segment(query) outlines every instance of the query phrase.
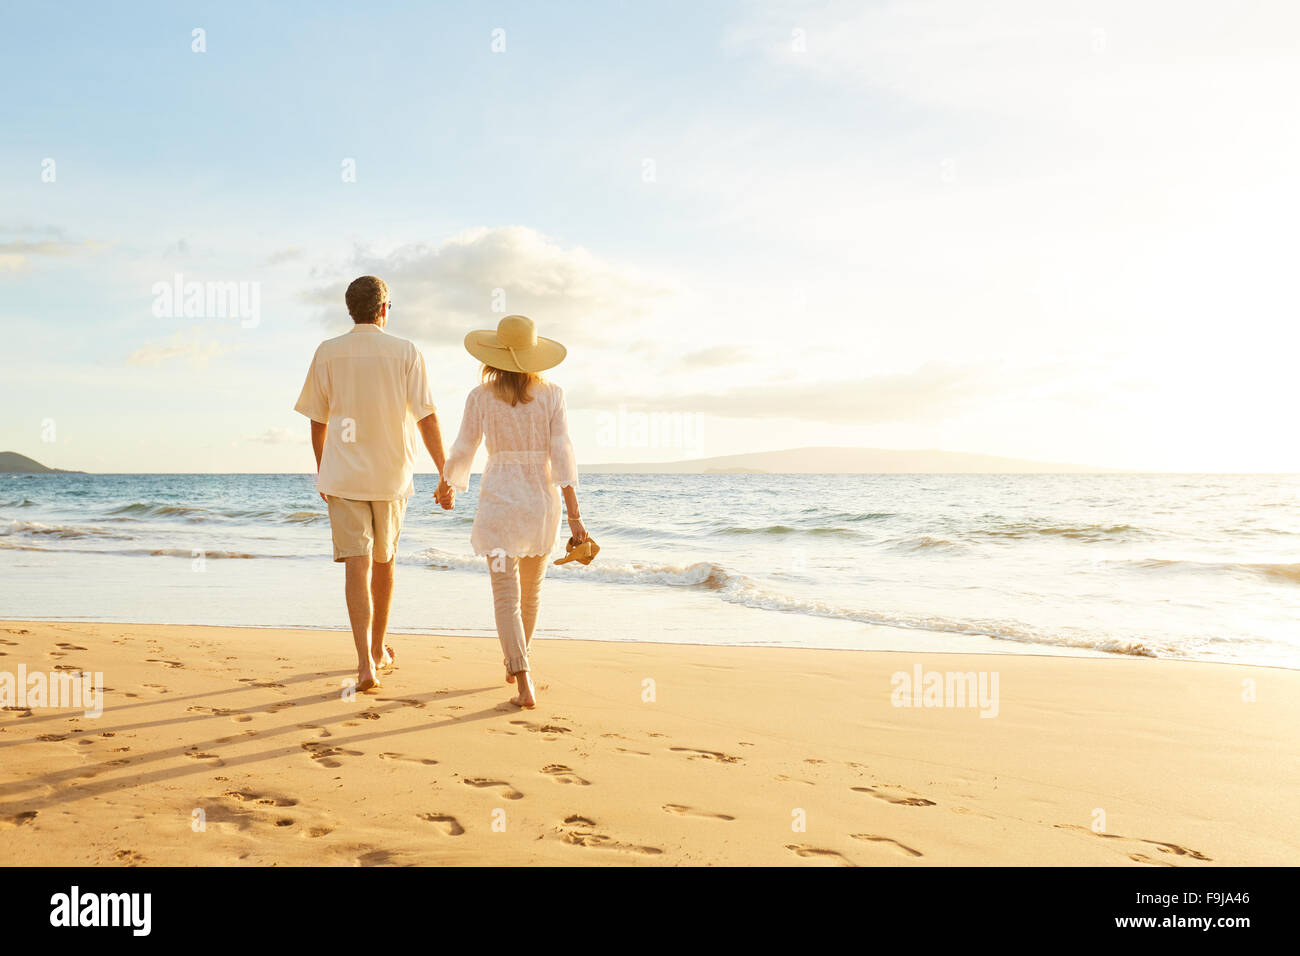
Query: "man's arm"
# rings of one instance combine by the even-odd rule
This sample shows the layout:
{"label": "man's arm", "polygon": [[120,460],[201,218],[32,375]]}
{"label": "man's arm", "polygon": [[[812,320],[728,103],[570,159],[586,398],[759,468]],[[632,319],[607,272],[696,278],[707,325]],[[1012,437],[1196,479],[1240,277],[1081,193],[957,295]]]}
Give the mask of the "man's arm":
{"label": "man's arm", "polygon": [[432,458],[436,467],[441,475],[445,467],[445,450],[436,412],[428,415],[417,423],[425,446]]}
{"label": "man's arm", "polygon": [[[319,476],[320,467],[328,428],[328,424],[311,420],[311,440],[316,461],[317,472]],[[322,492],[322,500],[328,500]]]}
{"label": "man's arm", "polygon": [[441,477],[445,469],[445,451],[439,423],[435,412],[420,420],[417,424],[426,448],[431,456],[439,472],[440,480],[435,499],[445,509],[450,510],[454,501],[454,491]]}

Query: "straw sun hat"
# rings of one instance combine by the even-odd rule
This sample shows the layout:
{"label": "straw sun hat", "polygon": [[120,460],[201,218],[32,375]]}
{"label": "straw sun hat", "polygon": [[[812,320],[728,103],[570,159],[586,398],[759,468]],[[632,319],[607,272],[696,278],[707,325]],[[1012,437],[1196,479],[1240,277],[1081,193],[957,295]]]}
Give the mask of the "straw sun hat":
{"label": "straw sun hat", "polygon": [[496,330],[478,330],[469,332],[464,341],[467,351],[475,358],[491,367],[514,372],[540,372],[556,366],[562,362],[567,352],[565,346],[554,340],[538,336],[535,323],[524,315],[509,315],[501,318]]}

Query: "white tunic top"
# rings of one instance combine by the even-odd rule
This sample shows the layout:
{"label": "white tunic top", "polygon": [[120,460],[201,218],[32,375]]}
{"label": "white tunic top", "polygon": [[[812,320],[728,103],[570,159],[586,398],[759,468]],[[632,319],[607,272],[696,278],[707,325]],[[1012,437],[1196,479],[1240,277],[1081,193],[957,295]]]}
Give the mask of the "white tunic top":
{"label": "white tunic top", "polygon": [[566,405],[561,387],[547,381],[533,387],[532,401],[511,407],[484,384],[474,389],[468,396],[458,436],[446,460],[444,478],[459,491],[467,490],[472,462],[481,440],[486,439],[488,457],[479,488],[478,507],[470,539],[475,555],[502,554],[518,557],[550,554],[554,547],[561,513],[561,499],[558,488],[578,485],[575,454],[568,431]]}
{"label": "white tunic top", "polygon": [[423,356],[412,342],[389,334],[374,324],[356,324],[350,332],[323,342],[316,351],[295,409],[314,421],[329,424],[316,487],[323,494],[364,501],[406,499],[413,493],[412,474],[419,444],[415,424],[435,411]]}

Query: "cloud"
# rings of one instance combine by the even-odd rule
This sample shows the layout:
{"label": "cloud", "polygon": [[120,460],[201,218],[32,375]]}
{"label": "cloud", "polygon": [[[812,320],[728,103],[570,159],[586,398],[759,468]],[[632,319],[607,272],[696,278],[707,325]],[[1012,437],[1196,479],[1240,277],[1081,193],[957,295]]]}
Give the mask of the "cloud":
{"label": "cloud", "polygon": [[732,418],[782,419],[856,425],[930,421],[970,409],[973,404],[1007,397],[1041,382],[1048,373],[1045,369],[1010,372],[997,362],[962,364],[930,362],[910,371],[840,381],[750,385],[718,392],[702,392],[653,396],[606,395],[577,386],[566,391],[571,408],[607,410],[623,405],[658,412],[678,412]]}
{"label": "cloud", "polygon": [[304,251],[299,247],[292,247],[275,251],[269,255],[265,261],[266,265],[279,265],[302,257]]}
{"label": "cloud", "polygon": [[31,257],[46,257],[65,258],[85,254],[93,255],[108,247],[108,243],[95,240],[69,241],[57,238],[34,240],[17,240],[0,242],[0,271],[18,271],[26,268]]}
{"label": "cloud", "polygon": [[751,354],[750,350],[742,346],[730,345],[719,345],[687,353],[680,358],[680,366],[691,369],[703,369],[740,364],[748,360]]}
{"label": "cloud", "polygon": [[405,333],[440,344],[459,344],[469,329],[490,327],[505,313],[523,313],[535,319],[542,334],[576,342],[608,341],[615,326],[644,318],[660,299],[676,291],[673,283],[603,259],[578,246],[566,246],[529,227],[472,228],[436,245],[417,243],[403,245],[382,256],[359,250],[348,265],[346,276],[304,293],[305,301],[322,306],[321,320],[335,322],[342,311],[346,285],[359,274],[375,274],[387,281],[394,302],[393,325]]}
{"label": "cloud", "polygon": [[184,360],[199,368],[205,367],[210,360],[235,351],[233,347],[226,346],[215,340],[205,342],[201,340],[201,330],[195,326],[188,333],[178,332],[165,342],[159,343],[147,343],[129,355],[126,359],[127,364],[137,366],[159,365],[176,359]]}
{"label": "cloud", "polygon": [[258,435],[246,435],[242,437],[244,441],[268,444],[303,444],[306,440],[306,432],[296,432],[280,427],[273,427]]}

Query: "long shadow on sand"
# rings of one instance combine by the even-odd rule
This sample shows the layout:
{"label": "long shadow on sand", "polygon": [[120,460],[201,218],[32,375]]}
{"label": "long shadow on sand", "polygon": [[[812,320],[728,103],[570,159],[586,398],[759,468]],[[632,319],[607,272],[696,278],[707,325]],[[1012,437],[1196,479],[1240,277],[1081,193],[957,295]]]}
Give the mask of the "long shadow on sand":
{"label": "long shadow on sand", "polygon": [[[231,742],[229,734],[126,758],[118,758],[0,785],[0,794],[9,797],[77,780],[88,780],[121,768],[126,774],[64,789],[44,797],[30,798],[27,807],[11,801],[0,805],[0,817],[35,807],[42,809],[109,793],[211,772],[214,767],[201,763],[140,773],[140,765],[182,757],[188,753]],[[340,747],[412,733],[417,733],[518,712],[508,705],[497,704],[493,707],[427,724],[391,730],[379,730],[331,740],[329,747]],[[451,692],[442,691],[392,698],[358,695],[356,703],[376,701],[367,711],[380,715],[411,707],[499,689],[496,685]],[[251,736],[264,738],[341,725],[358,717],[355,710],[327,717],[311,718],[309,728],[299,721],[276,727],[256,730]],[[302,741],[238,757],[221,758],[223,769],[303,755]],[[97,725],[96,734],[123,732],[132,729],[230,718],[232,713],[199,713],[188,717],[116,726]],[[340,695],[333,691],[298,698],[294,704],[337,703]],[[15,746],[48,744],[35,739],[5,744]],[[204,699],[228,692],[220,691],[205,695],[192,695],[182,700]],[[319,673],[291,679],[290,683],[319,678]],[[269,713],[265,705],[245,710],[250,713]]]}

